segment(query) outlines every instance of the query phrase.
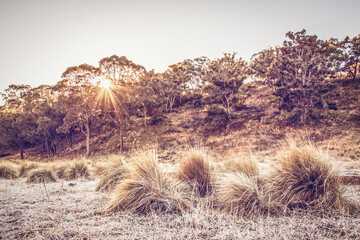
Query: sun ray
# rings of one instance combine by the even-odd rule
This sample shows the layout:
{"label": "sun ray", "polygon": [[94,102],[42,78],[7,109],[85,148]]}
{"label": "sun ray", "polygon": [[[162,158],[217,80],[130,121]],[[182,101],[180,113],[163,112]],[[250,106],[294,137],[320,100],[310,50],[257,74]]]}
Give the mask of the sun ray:
{"label": "sun ray", "polygon": [[100,87],[104,89],[110,89],[112,86],[112,84],[110,80],[108,79],[103,79],[101,80],[100,81]]}
{"label": "sun ray", "polygon": [[97,94],[95,104],[97,108],[101,105],[107,109],[113,108],[115,114],[120,114],[120,112],[124,110],[121,102],[119,98],[118,100],[117,94],[121,92],[125,92],[126,91],[118,86],[113,85],[109,79],[103,79],[99,80],[98,85],[100,88]]}

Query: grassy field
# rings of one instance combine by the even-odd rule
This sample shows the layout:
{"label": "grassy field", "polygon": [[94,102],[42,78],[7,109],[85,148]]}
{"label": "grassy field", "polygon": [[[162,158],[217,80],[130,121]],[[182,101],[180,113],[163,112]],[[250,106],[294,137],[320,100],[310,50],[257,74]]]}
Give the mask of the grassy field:
{"label": "grassy field", "polygon": [[[326,154],[309,145],[302,147],[290,146],[288,150],[280,152],[266,160],[259,162],[256,153],[220,159],[199,149],[190,149],[177,161],[171,163],[157,160],[155,152],[138,153],[131,157],[107,156],[75,161],[63,161],[44,163],[0,162],[1,175],[5,177],[6,169],[11,169],[16,173],[13,177],[6,175],[10,179],[0,179],[0,239],[360,239],[360,214],[359,207],[360,185],[342,185],[337,171],[342,163],[338,161],[329,162]],[[344,162],[348,169],[350,162]],[[355,160],[353,171],[357,166]]]}
{"label": "grassy field", "polygon": [[[108,199],[108,194],[94,191],[97,182],[93,180],[84,180],[66,181],[46,184],[46,190],[44,184],[27,184],[23,178],[14,180],[1,180],[0,198],[1,206],[0,220],[1,224],[1,239],[8,239],[158,239],[360,239],[360,216],[349,216],[345,214],[322,214],[305,211],[296,211],[280,216],[241,217],[231,215],[222,211],[215,210],[206,205],[205,199],[194,208],[179,214],[156,214],[142,215],[125,212],[121,212],[102,214]],[[347,192],[355,198],[360,198],[360,187],[349,187]]]}

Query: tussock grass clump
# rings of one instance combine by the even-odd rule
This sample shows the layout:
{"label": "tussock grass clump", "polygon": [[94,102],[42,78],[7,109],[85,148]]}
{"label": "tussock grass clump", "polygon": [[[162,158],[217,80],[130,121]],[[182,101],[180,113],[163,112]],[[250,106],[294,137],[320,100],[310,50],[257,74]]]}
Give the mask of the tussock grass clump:
{"label": "tussock grass clump", "polygon": [[96,163],[94,165],[93,175],[102,177],[101,176],[106,174],[114,168],[120,165],[123,165],[125,162],[124,158],[121,156],[114,156],[107,160]]}
{"label": "tussock grass clump", "polygon": [[263,190],[261,181],[256,177],[251,177],[246,174],[242,172],[228,172],[230,173],[225,173],[221,176],[217,178],[215,186],[216,192],[215,196],[217,206],[226,211],[235,214],[245,216],[257,216],[266,213],[270,210],[270,203]]}
{"label": "tussock grass clump", "polygon": [[179,212],[188,207],[190,205],[183,199],[181,190],[184,186],[184,184],[174,181],[165,175],[163,171],[160,168],[157,158],[153,152],[145,152],[136,156],[130,164],[128,177],[118,185],[112,192],[110,200],[106,208],[106,211],[127,211],[145,214],[152,212]]}
{"label": "tussock grass clump", "polygon": [[36,162],[26,161],[21,161],[23,162],[19,162],[20,166],[20,177],[27,177],[28,173],[32,170],[37,168],[41,165],[40,164]]}
{"label": "tussock grass clump", "polygon": [[258,175],[259,175],[259,168],[257,163],[253,158],[251,155],[247,157],[244,157],[246,156],[232,158],[226,161],[224,161],[224,170],[230,172],[235,172],[242,173],[248,176],[249,177],[254,177]]}
{"label": "tussock grass clump", "polygon": [[69,162],[69,167],[66,169],[65,174],[67,178],[67,180],[71,180],[79,178],[86,178],[90,177],[90,171],[88,165],[85,161],[86,160],[74,160],[76,161]]}
{"label": "tussock grass clump", "polygon": [[61,163],[54,165],[53,169],[55,176],[59,179],[66,179],[68,178],[67,173],[69,167],[70,167],[69,163],[65,162],[63,163]]}
{"label": "tussock grass clump", "polygon": [[201,197],[211,194],[212,190],[212,179],[213,177],[212,172],[211,163],[206,153],[202,150],[196,149],[192,149],[186,154],[180,163],[178,174],[178,178],[182,181],[186,182],[191,185]]}
{"label": "tussock grass clump", "polygon": [[0,178],[9,179],[13,179],[19,177],[20,172],[19,171],[19,167],[15,164],[11,162],[7,162],[8,161],[4,162],[0,162]]}
{"label": "tussock grass clump", "polygon": [[127,165],[123,162],[122,163],[118,162],[110,164],[109,165],[109,166],[105,168],[108,171],[104,171],[100,176],[100,180],[96,187],[96,191],[103,191],[105,192],[113,190],[115,187],[117,185],[126,178],[126,177],[128,173],[128,169]]}
{"label": "tussock grass clump", "polygon": [[53,171],[51,167],[47,166],[41,166],[37,168],[30,171],[27,175],[27,183],[39,183],[56,182],[56,179]]}
{"label": "tussock grass clump", "polygon": [[301,147],[292,144],[288,155],[281,160],[272,177],[272,189],[275,199],[281,203],[286,207],[292,208],[296,207],[305,208],[309,207],[314,208],[341,208],[342,198],[340,187],[340,182],[339,178],[332,168],[329,162],[327,162],[324,154],[314,147],[310,145]]}

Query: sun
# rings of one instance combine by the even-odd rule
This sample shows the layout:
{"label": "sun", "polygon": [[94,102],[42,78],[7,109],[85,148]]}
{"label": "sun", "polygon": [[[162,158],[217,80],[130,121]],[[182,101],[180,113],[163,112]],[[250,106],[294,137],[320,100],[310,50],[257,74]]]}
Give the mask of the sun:
{"label": "sun", "polygon": [[109,89],[113,86],[112,85],[109,79],[102,79],[100,82],[100,87],[104,89]]}

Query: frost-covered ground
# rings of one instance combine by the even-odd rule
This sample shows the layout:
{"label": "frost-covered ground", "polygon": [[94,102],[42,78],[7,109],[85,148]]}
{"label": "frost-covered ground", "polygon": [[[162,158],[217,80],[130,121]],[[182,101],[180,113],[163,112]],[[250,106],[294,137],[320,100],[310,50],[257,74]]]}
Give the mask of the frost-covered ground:
{"label": "frost-covered ground", "polygon": [[[267,217],[245,218],[233,216],[216,210],[202,207],[198,207],[181,214],[150,214],[146,216],[120,212],[106,215],[102,211],[108,199],[107,193],[94,192],[96,181],[92,180],[80,180],[41,184],[27,184],[23,178],[15,180],[0,180],[0,239],[360,239],[360,216],[353,216],[335,215],[322,216],[306,213],[295,213],[290,215],[277,217],[271,216]],[[352,187],[349,192],[353,198],[360,198],[360,188]]]}

